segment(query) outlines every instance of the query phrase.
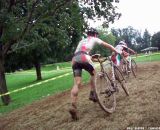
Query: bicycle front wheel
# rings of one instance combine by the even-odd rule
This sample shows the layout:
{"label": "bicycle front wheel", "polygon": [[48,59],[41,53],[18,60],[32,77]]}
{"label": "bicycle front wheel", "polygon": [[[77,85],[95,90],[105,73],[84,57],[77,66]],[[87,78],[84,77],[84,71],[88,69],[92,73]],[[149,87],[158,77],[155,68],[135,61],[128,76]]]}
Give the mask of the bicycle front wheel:
{"label": "bicycle front wheel", "polygon": [[95,83],[95,87],[96,93],[98,100],[98,102],[100,106],[104,111],[108,113],[112,113],[114,112],[116,107],[116,103],[115,92],[113,92],[113,88],[109,79],[108,78],[107,73],[99,72],[96,73]]}
{"label": "bicycle front wheel", "polygon": [[135,78],[136,78],[137,69],[137,65],[135,61],[135,60],[132,59],[131,62],[131,70]]}
{"label": "bicycle front wheel", "polygon": [[122,73],[121,72],[117,66],[114,66],[115,76],[115,80],[116,78],[115,84],[117,87],[121,86],[127,96],[129,96],[129,93],[127,88],[123,82],[125,81],[125,80]]}

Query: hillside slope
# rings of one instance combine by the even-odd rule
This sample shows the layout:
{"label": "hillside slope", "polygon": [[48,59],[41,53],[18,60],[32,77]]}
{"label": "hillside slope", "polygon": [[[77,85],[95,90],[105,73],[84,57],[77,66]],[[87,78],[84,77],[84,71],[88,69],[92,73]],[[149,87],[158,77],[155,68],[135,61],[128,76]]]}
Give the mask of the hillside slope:
{"label": "hillside slope", "polygon": [[80,89],[78,106],[80,118],[78,121],[72,121],[68,112],[68,109],[70,105],[70,90],[60,94],[48,97],[40,101],[38,101],[32,104],[2,116],[0,116],[0,130],[45,130],[123,130],[131,128],[136,129],[137,127],[141,127],[145,129],[149,129],[152,127],[160,127],[160,62],[152,62],[145,64],[139,64],[138,77],[128,81],[127,85],[130,93],[130,97],[126,97],[124,93],[120,91],[117,97],[117,106],[116,111],[112,114],[108,115],[101,109],[97,103],[94,103],[88,100],[89,90],[89,86],[85,85]]}

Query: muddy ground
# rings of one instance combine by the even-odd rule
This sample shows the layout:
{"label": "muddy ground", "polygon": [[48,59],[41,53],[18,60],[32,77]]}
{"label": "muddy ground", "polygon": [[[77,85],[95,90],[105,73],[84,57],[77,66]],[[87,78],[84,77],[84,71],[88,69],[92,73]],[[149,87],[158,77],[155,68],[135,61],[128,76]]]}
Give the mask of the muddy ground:
{"label": "muddy ground", "polygon": [[145,64],[138,64],[138,77],[130,79],[127,84],[130,95],[129,97],[126,97],[123,91],[120,91],[117,95],[117,106],[116,111],[112,114],[107,114],[101,109],[97,103],[94,103],[88,100],[89,90],[89,85],[84,85],[81,89],[79,95],[79,101],[78,106],[80,119],[77,121],[72,121],[68,112],[68,109],[70,105],[70,91],[67,91],[61,94],[56,95],[48,97],[42,100],[29,105],[5,115],[0,116],[0,130],[127,130],[125,129],[132,130],[136,130],[134,129],[140,130],[144,129],[145,130],[149,130],[153,129],[160,130],[160,62],[153,62]]}

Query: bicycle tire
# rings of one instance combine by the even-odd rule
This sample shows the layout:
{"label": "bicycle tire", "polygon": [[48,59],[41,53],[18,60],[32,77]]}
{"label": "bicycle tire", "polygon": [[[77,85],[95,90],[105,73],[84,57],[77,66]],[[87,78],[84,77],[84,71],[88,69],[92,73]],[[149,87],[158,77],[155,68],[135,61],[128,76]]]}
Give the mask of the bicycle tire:
{"label": "bicycle tire", "polygon": [[125,77],[128,78],[129,78],[128,65],[127,64],[129,63],[125,63],[127,62],[122,59],[121,63],[122,61],[121,68],[122,72]]}
{"label": "bicycle tire", "polygon": [[[96,94],[98,101],[98,102],[100,106],[105,112],[109,113],[113,113],[115,111],[116,105],[116,101],[115,92],[110,91],[112,90],[114,89],[112,88],[110,80],[108,78],[107,73],[103,72],[105,73],[101,72],[97,72],[96,74],[95,81],[95,88]],[[109,91],[110,92],[110,96],[109,93]]]}
{"label": "bicycle tire", "polygon": [[[118,81],[118,82],[124,91],[127,96],[129,96],[129,92],[127,88],[124,84],[123,81],[125,81],[125,79],[122,73],[117,66],[114,66],[115,74],[116,81]],[[116,85],[117,85],[117,84],[116,83]],[[118,85],[118,87],[119,87],[119,86]]]}
{"label": "bicycle tire", "polygon": [[134,77],[136,78],[137,74],[136,76],[137,70],[137,65],[135,61],[135,60],[132,59],[131,62],[131,70]]}

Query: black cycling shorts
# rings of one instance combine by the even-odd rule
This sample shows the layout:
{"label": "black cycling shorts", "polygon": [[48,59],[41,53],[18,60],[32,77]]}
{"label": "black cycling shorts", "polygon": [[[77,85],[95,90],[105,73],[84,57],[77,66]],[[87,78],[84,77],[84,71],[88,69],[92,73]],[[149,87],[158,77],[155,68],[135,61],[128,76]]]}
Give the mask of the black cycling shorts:
{"label": "black cycling shorts", "polygon": [[93,70],[94,72],[94,69],[92,65],[86,62],[84,63],[80,63],[76,62],[72,65],[73,73],[74,77],[78,77],[77,76],[81,77],[82,75],[82,69],[84,69],[90,73],[90,75],[94,76],[92,75],[94,75]]}

